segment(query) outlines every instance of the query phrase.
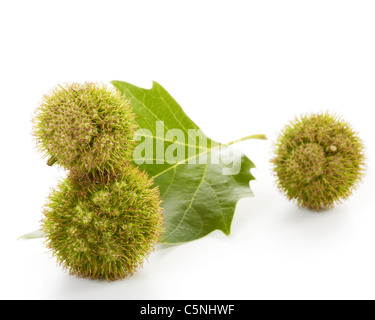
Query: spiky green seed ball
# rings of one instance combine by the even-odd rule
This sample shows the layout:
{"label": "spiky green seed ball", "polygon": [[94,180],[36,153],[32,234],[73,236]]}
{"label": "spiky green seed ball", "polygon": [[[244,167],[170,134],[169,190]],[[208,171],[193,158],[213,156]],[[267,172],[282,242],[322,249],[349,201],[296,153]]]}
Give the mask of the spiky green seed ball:
{"label": "spiky green seed ball", "polygon": [[87,82],[83,84],[75,83],[61,85],[45,96],[36,110],[34,118],[33,133],[38,147],[45,156],[49,158],[49,163],[55,162],[67,169],[77,168],[82,171],[94,173],[99,172],[111,172],[122,166],[123,162],[131,160],[134,147],[134,133],[137,127],[134,114],[127,100],[115,89],[110,88],[104,85]]}
{"label": "spiky green seed ball", "polygon": [[46,245],[56,257],[59,264],[73,275],[95,279],[104,278],[109,281],[123,278],[134,273],[138,269],[160,240],[164,227],[164,221],[158,189],[152,186],[152,180],[138,169],[128,165],[120,175],[106,183],[90,182],[92,178],[86,179],[69,175],[50,195],[49,200],[44,209],[44,217],[42,221],[42,229],[46,236]]}
{"label": "spiky green seed ball", "polygon": [[334,115],[327,113],[304,115],[290,122],[282,131],[275,145],[275,156],[272,160],[278,188],[290,200],[296,201],[299,206],[309,209],[318,211],[330,208],[349,196],[362,179],[364,172],[365,160],[363,143],[347,122]]}

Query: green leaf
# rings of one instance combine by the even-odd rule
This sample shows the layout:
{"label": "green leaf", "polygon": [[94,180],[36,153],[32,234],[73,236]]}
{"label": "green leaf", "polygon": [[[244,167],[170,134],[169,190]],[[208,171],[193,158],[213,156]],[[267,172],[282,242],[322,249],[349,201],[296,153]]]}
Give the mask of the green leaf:
{"label": "green leaf", "polygon": [[[255,165],[242,153],[237,156],[240,169],[234,174],[228,174],[234,165],[233,149],[228,146],[238,141],[224,145],[210,139],[200,132],[198,140],[193,133],[199,130],[198,126],[189,118],[178,104],[165,89],[155,82],[151,89],[143,89],[125,82],[117,81],[111,82],[130,101],[137,118],[140,128],[148,130],[142,130],[140,135],[143,140],[138,146],[152,146],[151,152],[134,152],[134,161],[139,164],[142,159],[145,163],[139,165],[153,178],[161,193],[166,223],[166,229],[162,242],[171,244],[191,241],[202,237],[217,229],[229,236],[236,204],[241,198],[253,196],[249,184],[254,178],[250,171]],[[173,136],[176,132],[184,135],[184,140],[174,139],[179,135]],[[163,151],[169,152],[169,158],[165,159]],[[266,138],[262,135],[243,138]],[[172,157],[176,162],[166,162]],[[206,145],[199,143],[206,139]]]}

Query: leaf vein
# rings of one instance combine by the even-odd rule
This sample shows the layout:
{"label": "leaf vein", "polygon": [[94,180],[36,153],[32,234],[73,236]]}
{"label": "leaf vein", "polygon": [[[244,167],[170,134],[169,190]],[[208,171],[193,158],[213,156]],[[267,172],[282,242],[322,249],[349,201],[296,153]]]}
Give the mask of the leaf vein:
{"label": "leaf vein", "polygon": [[169,105],[166,101],[164,97],[160,91],[160,87],[157,87],[160,94],[160,96],[163,101],[167,107],[169,111],[170,111],[174,118],[179,124],[188,134],[189,137],[190,135],[188,129],[183,125],[177,117],[176,118],[175,112],[172,111]]}
{"label": "leaf vein", "polygon": [[[197,146],[196,145],[192,145],[184,143],[181,143],[181,142],[177,140],[175,141],[167,140],[163,138],[155,136],[151,136],[143,134],[139,134],[137,135],[142,136],[147,138],[151,138],[156,140],[160,140],[165,142],[169,142],[175,144],[177,144],[193,148],[197,148]],[[207,150],[208,150],[208,148],[204,148],[199,146],[198,149]]]}
{"label": "leaf vein", "polygon": [[201,216],[196,209],[192,206],[191,208],[195,211],[200,220],[200,228],[198,232],[194,235],[194,238],[198,237],[198,236],[201,232],[203,229],[203,220]]}
{"label": "leaf vein", "polygon": [[166,194],[169,192],[170,188],[174,181],[176,174],[176,168],[174,168],[174,173],[172,178],[167,188],[167,189],[162,196],[162,198],[165,198]]}
{"label": "leaf vein", "polygon": [[191,200],[188,206],[184,211],[184,213],[179,223],[168,235],[169,236],[170,236],[180,227],[182,223],[185,218],[186,214],[190,208],[191,208],[197,194],[204,180],[205,176],[207,172],[208,166],[208,164],[207,164],[201,180],[196,190],[193,195]]}
{"label": "leaf vein", "polygon": [[[144,102],[143,102],[136,97],[135,97],[133,93],[132,95],[132,99],[133,98],[139,102],[157,121],[160,121],[165,122],[159,118],[153,111],[152,113],[152,110],[145,105]],[[165,125],[164,123],[164,129],[165,127],[168,131],[169,130]],[[149,120],[148,122],[150,122]]]}
{"label": "leaf vein", "polygon": [[222,218],[224,226],[225,226],[226,230],[228,229],[227,223],[226,223],[223,212],[222,207],[221,205],[215,189],[214,188],[206,179],[204,179],[204,183],[205,181],[206,183],[212,190],[214,194],[220,210],[220,214]]}

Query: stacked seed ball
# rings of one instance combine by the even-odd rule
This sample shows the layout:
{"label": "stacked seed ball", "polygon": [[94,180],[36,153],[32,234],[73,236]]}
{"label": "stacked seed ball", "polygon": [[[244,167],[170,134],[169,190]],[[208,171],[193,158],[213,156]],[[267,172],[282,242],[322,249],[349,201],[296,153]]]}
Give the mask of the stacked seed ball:
{"label": "stacked seed ball", "polygon": [[93,83],[60,85],[44,98],[37,110],[34,119],[33,132],[38,147],[50,164],[56,163],[69,171],[68,176],[50,195],[48,203],[44,206],[44,217],[42,221],[42,229],[46,236],[46,244],[61,265],[72,274],[93,279],[104,278],[109,281],[123,278],[134,273],[141,265],[159,241],[163,231],[164,221],[158,189],[152,186],[152,180],[144,173],[130,163],[134,146],[133,136],[137,126],[130,104],[117,90]]}
{"label": "stacked seed ball", "polygon": [[278,188],[291,200],[296,201],[299,206],[309,209],[318,211],[330,208],[342,200],[347,198],[363,178],[365,164],[364,147],[361,140],[348,123],[336,116],[328,113],[306,114],[290,122],[282,131],[275,145],[275,156],[272,160]]}

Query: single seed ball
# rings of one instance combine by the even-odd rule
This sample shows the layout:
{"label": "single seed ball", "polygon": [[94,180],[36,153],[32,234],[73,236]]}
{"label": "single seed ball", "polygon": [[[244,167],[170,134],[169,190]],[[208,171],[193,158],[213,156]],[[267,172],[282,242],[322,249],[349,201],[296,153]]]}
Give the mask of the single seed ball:
{"label": "single seed ball", "polygon": [[272,160],[278,188],[290,200],[296,201],[299,206],[317,211],[330,208],[342,200],[347,198],[357,186],[363,177],[365,163],[364,148],[361,140],[346,122],[333,115],[326,113],[301,116],[288,124],[282,131],[275,145],[275,156]]}
{"label": "single seed ball", "polygon": [[45,96],[36,111],[33,121],[33,134],[36,140],[38,148],[49,159],[47,163],[51,164],[55,162],[67,169],[77,168],[82,171],[92,173],[113,171],[122,166],[123,162],[131,160],[134,147],[133,137],[137,126],[135,120],[135,116],[129,104],[117,90],[101,85],[87,82],[83,84],[76,83],[61,85],[56,88],[49,94]]}
{"label": "single seed ball", "polygon": [[95,279],[104,278],[109,281],[123,278],[134,273],[153,250],[155,245],[159,242],[164,229],[164,222],[158,188],[152,187],[152,181],[146,174],[141,172],[136,168],[129,165],[122,173],[108,183],[89,183],[90,179],[75,178],[71,173],[50,195],[48,204],[44,207],[44,217],[42,221],[42,229],[46,236],[46,245],[56,257],[59,264],[73,275]]}

